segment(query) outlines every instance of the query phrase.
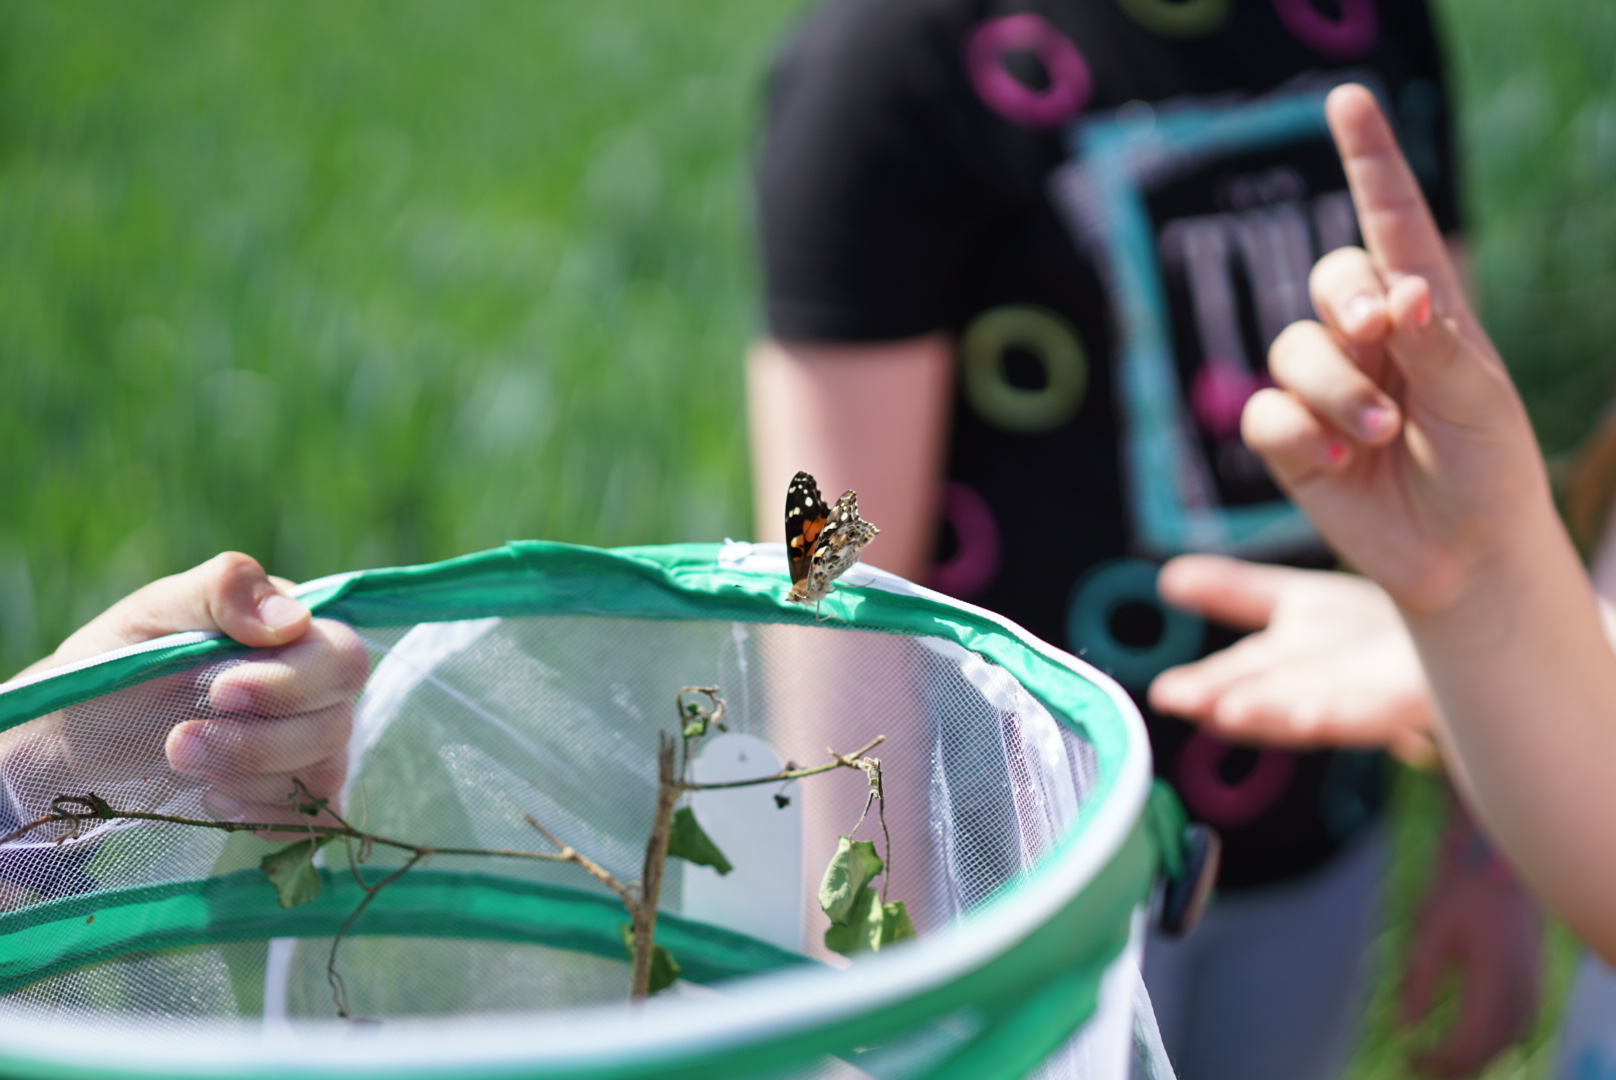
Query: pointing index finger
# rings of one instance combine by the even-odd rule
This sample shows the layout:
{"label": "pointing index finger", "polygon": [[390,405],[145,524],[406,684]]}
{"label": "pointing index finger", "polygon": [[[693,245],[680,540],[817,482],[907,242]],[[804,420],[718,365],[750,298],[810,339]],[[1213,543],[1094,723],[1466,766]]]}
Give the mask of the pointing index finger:
{"label": "pointing index finger", "polygon": [[1347,176],[1365,245],[1390,284],[1402,276],[1418,274],[1431,284],[1440,308],[1451,313],[1464,309],[1464,300],[1448,257],[1446,246],[1416,181],[1374,96],[1363,86],[1349,84],[1333,89],[1326,102],[1326,115]]}

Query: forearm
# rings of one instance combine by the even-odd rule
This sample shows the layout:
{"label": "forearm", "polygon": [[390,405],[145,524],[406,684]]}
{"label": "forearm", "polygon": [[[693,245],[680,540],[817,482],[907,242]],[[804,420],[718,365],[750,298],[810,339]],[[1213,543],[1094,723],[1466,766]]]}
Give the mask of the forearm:
{"label": "forearm", "polygon": [[752,448],[756,537],[767,540],[781,539],[783,503],[788,482],[798,469],[814,473],[829,500],[846,487],[858,491],[862,515],[880,528],[880,537],[862,554],[862,560],[910,579],[924,581],[930,564],[938,514],[952,370],[952,347],[946,335],[936,334],[899,342],[837,345],[766,340],[755,344],[748,357],[748,393]]}
{"label": "forearm", "polygon": [[1441,708],[1450,758],[1488,830],[1501,841],[1524,879],[1592,946],[1607,958],[1616,957],[1616,862],[1605,823],[1616,817],[1616,789],[1609,784],[1610,763],[1616,760],[1616,656],[1606,638],[1599,608],[1569,541],[1551,513],[1534,513],[1510,549],[1477,575],[1478,584],[1453,609],[1405,616]]}

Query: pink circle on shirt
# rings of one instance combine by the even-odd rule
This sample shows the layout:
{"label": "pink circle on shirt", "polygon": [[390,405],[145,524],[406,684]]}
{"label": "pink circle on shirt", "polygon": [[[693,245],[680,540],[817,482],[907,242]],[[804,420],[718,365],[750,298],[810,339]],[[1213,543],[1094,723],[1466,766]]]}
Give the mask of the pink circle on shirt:
{"label": "pink circle on shirt", "polygon": [[[967,70],[979,97],[992,109],[1016,123],[1033,128],[1045,129],[1059,126],[1077,114],[1088,102],[1093,83],[1086,61],[1071,40],[1041,16],[1029,13],[1002,17],[979,24],[972,33],[965,51]],[[1040,91],[1028,87],[1015,78],[1001,63],[1004,52],[1023,49],[1036,53],[1048,73],[1049,85]]]}
{"label": "pink circle on shirt", "polygon": [[1238,433],[1245,403],[1257,389],[1273,384],[1270,378],[1253,376],[1240,365],[1225,357],[1214,356],[1196,373],[1191,390],[1191,410],[1201,428],[1221,439],[1227,439]]}
{"label": "pink circle on shirt", "polygon": [[1219,764],[1236,748],[1201,731],[1195,731],[1182,748],[1175,766],[1175,787],[1188,808],[1215,826],[1236,827],[1252,822],[1273,806],[1285,792],[1294,774],[1296,759],[1292,752],[1267,748],[1258,749],[1255,763],[1246,776],[1230,784],[1219,774]]}
{"label": "pink circle on shirt", "polygon": [[964,484],[951,481],[945,488],[943,499],[943,514],[956,535],[957,551],[949,560],[934,567],[930,577],[930,585],[938,591],[965,600],[979,594],[993,581],[1000,569],[1001,557],[999,531],[990,507],[980,494]]}
{"label": "pink circle on shirt", "polygon": [[1355,57],[1367,51],[1377,38],[1378,19],[1373,0],[1338,0],[1342,13],[1339,20],[1331,19],[1315,8],[1310,0],[1272,0],[1276,13],[1292,34],[1321,53],[1336,57]]}

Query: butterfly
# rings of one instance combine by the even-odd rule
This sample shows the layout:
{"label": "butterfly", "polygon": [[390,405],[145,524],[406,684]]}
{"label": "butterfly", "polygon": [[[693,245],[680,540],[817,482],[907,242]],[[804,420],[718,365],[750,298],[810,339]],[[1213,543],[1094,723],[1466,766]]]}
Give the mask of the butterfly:
{"label": "butterfly", "polygon": [[832,508],[827,506],[812,475],[800,470],[788,486],[785,521],[787,550],[791,587],[785,598],[789,602],[818,604],[831,592],[833,583],[857,561],[861,551],[881,530],[859,516],[856,491],[845,491]]}

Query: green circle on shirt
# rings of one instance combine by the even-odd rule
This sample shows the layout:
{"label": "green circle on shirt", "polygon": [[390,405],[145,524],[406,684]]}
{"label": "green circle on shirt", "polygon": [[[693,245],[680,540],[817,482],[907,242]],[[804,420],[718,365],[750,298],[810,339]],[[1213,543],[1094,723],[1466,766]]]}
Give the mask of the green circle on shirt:
{"label": "green circle on shirt", "polygon": [[1223,24],[1229,13],[1229,0],[1118,0],[1119,5],[1135,22],[1149,30],[1167,37],[1180,38],[1195,38],[1211,33]]}
{"label": "green circle on shirt", "polygon": [[[1137,558],[1114,558],[1094,565],[1077,581],[1069,601],[1066,623],[1067,647],[1132,690],[1143,690],[1157,674],[1169,667],[1195,658],[1204,640],[1206,623],[1200,616],[1169,606],[1159,599],[1156,588],[1159,566]],[[1141,604],[1157,611],[1163,623],[1159,640],[1149,645],[1132,645],[1119,640],[1112,631],[1111,618],[1127,604]]]}
{"label": "green circle on shirt", "polygon": [[[966,329],[960,344],[965,399],[975,412],[998,427],[1019,432],[1034,433],[1052,430],[1068,420],[1082,405],[1087,389],[1088,372],[1086,355],[1074,329],[1061,315],[1048,309],[1027,305],[997,307],[978,316]],[[1024,350],[1038,359],[1045,372],[1045,385],[1035,390],[1016,386],[1009,381],[1005,361],[1007,351],[1012,347]]]}

